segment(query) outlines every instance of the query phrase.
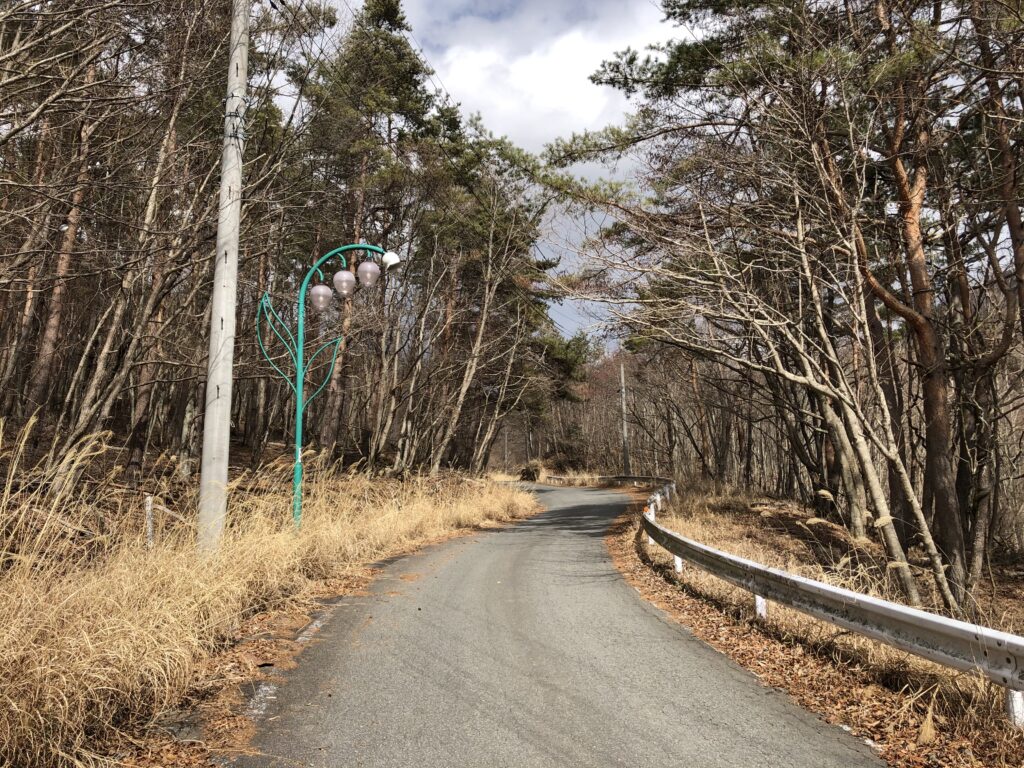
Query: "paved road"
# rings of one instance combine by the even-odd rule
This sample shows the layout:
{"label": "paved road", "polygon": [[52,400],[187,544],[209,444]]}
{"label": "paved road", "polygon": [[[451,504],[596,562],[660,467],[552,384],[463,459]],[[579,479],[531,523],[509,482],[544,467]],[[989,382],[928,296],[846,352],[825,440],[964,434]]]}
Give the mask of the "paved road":
{"label": "paved road", "polygon": [[254,744],[262,755],[237,759],[235,766],[494,768],[548,768],[630,766],[854,768],[883,765],[867,746],[839,729],[828,726],[693,637],[639,597],[614,569],[601,538],[610,521],[623,510],[626,498],[613,491],[536,488],[548,511],[516,526],[453,541],[389,565],[367,595],[339,606],[273,697],[257,704],[263,713]]}

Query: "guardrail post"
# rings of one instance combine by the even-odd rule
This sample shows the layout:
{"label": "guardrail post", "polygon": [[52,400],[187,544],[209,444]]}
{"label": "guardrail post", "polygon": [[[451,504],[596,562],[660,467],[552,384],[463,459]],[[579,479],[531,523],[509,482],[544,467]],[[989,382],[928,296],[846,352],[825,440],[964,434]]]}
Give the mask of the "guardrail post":
{"label": "guardrail post", "polygon": [[1024,728],[1024,692],[1011,689],[1006,689],[1005,694],[1005,711],[1008,718],[1015,727]]}
{"label": "guardrail post", "polygon": [[755,612],[758,619],[763,620],[767,619],[767,601],[761,595],[755,595]]}
{"label": "guardrail post", "polygon": [[[670,484],[663,486],[659,494],[664,494],[664,501],[667,502],[671,500],[671,496],[674,489],[674,484]],[[683,562],[681,557],[675,554],[674,559],[674,569],[676,574],[682,573],[683,567]]]}
{"label": "guardrail post", "polygon": [[[655,523],[656,520],[656,515],[660,502],[660,498],[659,494],[654,494],[649,499],[648,507],[650,511],[650,520]],[[648,539],[648,546],[654,546],[656,542],[649,534]]]}
{"label": "guardrail post", "polygon": [[145,511],[145,526],[146,544],[148,549],[152,549],[154,545],[154,528],[153,505],[153,496],[148,494],[145,497],[144,507]]}

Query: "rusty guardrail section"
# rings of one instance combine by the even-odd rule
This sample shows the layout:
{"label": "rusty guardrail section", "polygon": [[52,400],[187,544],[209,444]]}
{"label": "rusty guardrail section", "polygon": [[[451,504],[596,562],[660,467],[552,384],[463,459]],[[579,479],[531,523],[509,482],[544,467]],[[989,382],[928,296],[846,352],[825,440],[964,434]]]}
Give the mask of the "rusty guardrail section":
{"label": "rusty guardrail section", "polygon": [[[867,637],[960,671],[980,673],[993,682],[1007,689],[1006,713],[1017,726],[1024,726],[1024,637],[931,613],[775,569],[713,548],[681,536],[657,523],[656,514],[675,492],[675,483],[665,478],[610,476],[597,479],[611,485],[651,485],[657,489],[648,497],[642,518],[642,526],[650,543],[659,545],[674,555],[677,573],[687,562],[755,595],[758,617],[764,617],[770,600]],[[548,480],[563,481],[559,476]]]}

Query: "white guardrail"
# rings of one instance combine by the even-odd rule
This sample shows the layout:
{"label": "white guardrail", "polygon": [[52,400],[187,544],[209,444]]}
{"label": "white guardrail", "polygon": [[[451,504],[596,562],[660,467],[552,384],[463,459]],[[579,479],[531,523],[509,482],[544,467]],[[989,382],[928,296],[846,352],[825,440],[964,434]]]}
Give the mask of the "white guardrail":
{"label": "white guardrail", "polygon": [[[657,489],[648,497],[641,523],[651,545],[658,544],[675,556],[675,570],[681,573],[684,563],[689,563],[754,594],[757,617],[765,618],[768,599],[848,630],[952,668],[967,672],[979,673],[1006,689],[1006,713],[1015,726],[1024,727],[1024,637],[927,612],[799,576],[720,551],[684,537],[659,525],[655,517],[675,492],[675,483],[665,478],[621,476],[601,476],[596,481],[612,485],[652,486]],[[568,478],[548,476],[548,480],[558,483],[569,482]]]}

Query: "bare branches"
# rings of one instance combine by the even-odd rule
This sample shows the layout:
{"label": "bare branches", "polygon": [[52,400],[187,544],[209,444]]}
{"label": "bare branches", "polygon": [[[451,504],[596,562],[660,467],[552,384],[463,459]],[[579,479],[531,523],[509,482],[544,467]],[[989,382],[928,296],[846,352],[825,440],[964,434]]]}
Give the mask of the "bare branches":
{"label": "bare branches", "polygon": [[[1020,43],[1020,29],[985,22],[1007,10],[980,0],[972,5],[893,6],[871,3],[785,8],[731,9],[710,33],[721,52],[691,76],[701,87],[667,81],[672,96],[642,103],[630,148],[643,161],[646,198],[634,193],[602,201],[603,190],[563,187],[575,199],[611,216],[616,223],[590,244],[591,257],[603,267],[603,282],[586,295],[606,303],[619,331],[642,346],[654,342],[707,365],[724,365],[766,396],[777,434],[800,461],[800,478],[786,483],[821,491],[859,534],[862,516],[873,517],[882,541],[905,576],[903,549],[919,542],[927,550],[937,585],[950,611],[964,606],[969,575],[983,556],[997,478],[992,474],[1001,450],[992,425],[1002,417],[996,381],[1018,366],[1020,335],[1013,329],[1021,309],[1017,237],[1022,100],[1011,108],[1007,96],[1022,80],[1019,60],[1008,53]],[[812,454],[805,443],[809,420],[829,447]],[[754,395],[734,386],[737,412]]]}

